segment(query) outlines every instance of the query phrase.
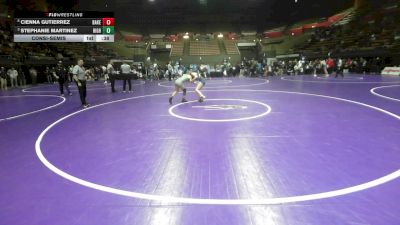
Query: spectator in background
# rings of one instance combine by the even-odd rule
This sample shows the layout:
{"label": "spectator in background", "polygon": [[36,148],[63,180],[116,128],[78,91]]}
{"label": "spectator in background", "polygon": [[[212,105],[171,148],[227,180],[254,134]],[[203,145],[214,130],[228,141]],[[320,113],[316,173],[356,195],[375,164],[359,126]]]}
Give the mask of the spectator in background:
{"label": "spectator in background", "polygon": [[70,65],[68,69],[69,77],[70,82],[71,82],[75,81],[73,79],[73,70],[74,66],[72,65]]}
{"label": "spectator in background", "polygon": [[176,62],[174,68],[174,72],[173,72],[175,77],[179,77],[179,69],[180,67],[179,62]]}
{"label": "spectator in background", "polygon": [[0,86],[1,90],[7,90],[7,73],[4,67],[1,67],[0,70]]}
{"label": "spectator in background", "polygon": [[102,73],[102,68],[99,66],[95,66],[94,71],[94,77],[95,81],[96,81],[100,80]]}
{"label": "spectator in background", "polygon": [[245,66],[243,62],[239,65],[240,68],[239,73],[239,77],[243,77],[245,74]]}
{"label": "spectator in background", "polygon": [[137,75],[141,78],[144,76],[145,72],[145,68],[143,63],[141,63],[138,65],[138,69],[139,75]]}
{"label": "spectator in background", "polygon": [[269,68],[268,70],[269,65],[266,64],[264,68],[264,77],[267,77],[268,80],[268,76]]}
{"label": "spectator in background", "polygon": [[160,72],[159,67],[157,63],[154,63],[152,66],[152,75],[153,75],[152,77],[157,80],[159,80],[159,76]]}
{"label": "spectator in background", "polygon": [[326,62],[328,74],[332,74],[333,70],[334,72],[335,66],[335,62],[333,58],[329,57],[327,60],[327,62]]}
{"label": "spectator in background", "polygon": [[94,69],[92,68],[87,69],[85,72],[87,81],[88,79],[89,81],[94,79]]}
{"label": "spectator in background", "polygon": [[25,87],[26,85],[26,79],[25,74],[21,67],[19,67],[18,72],[18,78],[17,76],[18,83],[21,87]]}
{"label": "spectator in background", "polygon": [[361,68],[361,72],[364,74],[368,73],[367,72],[367,60],[366,60],[363,58],[360,59]]}
{"label": "spectator in background", "polygon": [[304,71],[303,65],[303,61],[302,60],[298,60],[296,64],[294,66],[294,75],[298,75],[303,73]]}
{"label": "spectator in background", "polygon": [[113,66],[113,62],[111,61],[110,60],[109,65],[108,63],[106,70],[107,68],[107,75],[110,80],[112,91],[114,94],[115,90],[115,80],[113,76],[113,75],[115,72],[115,70]]}
{"label": "spectator in background", "polygon": [[11,85],[12,88],[17,87],[18,87],[18,81],[17,83],[18,79],[17,81],[18,75],[18,71],[13,67],[7,71],[7,73],[10,79]]}
{"label": "spectator in background", "polygon": [[52,73],[49,67],[46,67],[45,73],[44,71],[48,84],[49,82],[49,84],[53,83],[53,78]]}
{"label": "spectator in background", "polygon": [[60,90],[60,95],[63,96],[64,96],[64,86],[67,91],[69,96],[73,95],[72,94],[69,88],[68,72],[67,68],[66,68],[62,65],[62,61],[59,61],[55,69],[54,75],[55,73],[55,77],[58,81]]}
{"label": "spectator in background", "polygon": [[372,66],[372,72],[375,74],[380,74],[381,71],[380,68],[382,62],[380,58],[381,57],[375,57],[377,58],[373,58],[371,68]]}
{"label": "spectator in background", "polygon": [[171,64],[171,62],[168,62],[167,66],[168,80],[171,81],[172,79],[173,76],[174,78],[173,73],[174,69]]}
{"label": "spectator in background", "polygon": [[351,69],[352,68],[351,72],[356,73],[359,69],[359,65],[358,60],[356,57],[353,61],[352,65]]}
{"label": "spectator in background", "polygon": [[109,78],[107,72],[107,67],[103,65],[101,66],[102,74],[102,75],[104,78],[105,79],[104,84],[107,85],[107,81]]}
{"label": "spectator in background", "polygon": [[36,85],[37,83],[37,72],[35,68],[33,67],[32,66],[29,70],[30,76],[31,77],[32,85]]}
{"label": "spectator in background", "polygon": [[207,78],[208,76],[209,71],[207,67],[207,65],[201,64],[199,68],[199,72],[203,78]]}
{"label": "spectator in background", "polygon": [[336,73],[335,78],[337,78],[339,74],[343,77],[341,78],[344,78],[343,69],[344,69],[343,64],[343,60],[340,58],[338,58],[336,65]]}
{"label": "spectator in background", "polygon": [[[262,74],[263,72],[263,68],[262,63],[261,63],[257,61],[256,62],[256,74],[259,75],[257,74]],[[232,68],[230,63],[229,62],[229,66],[230,70]],[[230,73],[232,72],[228,73],[230,75],[232,74]]]}
{"label": "spectator in background", "polygon": [[252,59],[250,63],[250,76],[255,76],[256,74],[256,69],[257,61],[254,59]]}
{"label": "spectator in background", "polygon": [[321,64],[319,60],[314,60],[312,64],[313,72],[314,77],[317,77],[317,73],[319,72],[321,68]]}
{"label": "spectator in background", "polygon": [[321,66],[321,68],[325,76],[329,76],[329,74],[327,68],[327,64],[325,60],[321,60],[320,62]]}

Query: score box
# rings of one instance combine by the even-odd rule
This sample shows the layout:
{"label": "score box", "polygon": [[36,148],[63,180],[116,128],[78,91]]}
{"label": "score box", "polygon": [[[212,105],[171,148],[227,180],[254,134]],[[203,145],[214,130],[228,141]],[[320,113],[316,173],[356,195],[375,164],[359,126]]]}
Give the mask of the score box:
{"label": "score box", "polygon": [[109,34],[107,35],[111,34],[114,34],[114,26],[103,26],[103,34]]}
{"label": "score box", "polygon": [[115,19],[113,18],[103,18],[102,21],[102,25],[105,26],[114,26],[115,24]]}

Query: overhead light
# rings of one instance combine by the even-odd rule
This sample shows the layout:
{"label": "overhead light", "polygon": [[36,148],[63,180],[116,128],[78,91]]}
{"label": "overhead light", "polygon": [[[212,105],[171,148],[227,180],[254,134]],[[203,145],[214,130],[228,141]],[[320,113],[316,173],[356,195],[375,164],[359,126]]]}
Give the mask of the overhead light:
{"label": "overhead light", "polygon": [[199,0],[199,3],[202,5],[207,5],[207,0]]}
{"label": "overhead light", "polygon": [[189,35],[186,34],[182,37],[185,39],[189,39]]}
{"label": "overhead light", "polygon": [[221,33],[216,36],[219,38],[223,38],[223,34]]}

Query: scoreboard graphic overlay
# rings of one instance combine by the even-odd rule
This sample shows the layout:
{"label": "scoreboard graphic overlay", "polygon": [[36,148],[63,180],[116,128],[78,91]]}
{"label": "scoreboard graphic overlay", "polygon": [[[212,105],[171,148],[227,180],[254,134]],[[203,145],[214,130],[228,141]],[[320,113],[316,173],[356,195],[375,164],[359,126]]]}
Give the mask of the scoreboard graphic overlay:
{"label": "scoreboard graphic overlay", "polygon": [[114,32],[115,22],[114,13],[110,12],[69,12],[63,13],[53,12],[16,12],[14,20],[14,42],[114,42]]}

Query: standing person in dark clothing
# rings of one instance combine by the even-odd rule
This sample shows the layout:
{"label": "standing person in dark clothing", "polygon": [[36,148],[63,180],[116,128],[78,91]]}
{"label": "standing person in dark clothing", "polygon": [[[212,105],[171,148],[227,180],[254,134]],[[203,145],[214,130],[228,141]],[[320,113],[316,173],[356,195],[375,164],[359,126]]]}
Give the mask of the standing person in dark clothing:
{"label": "standing person in dark clothing", "polygon": [[19,67],[18,70],[18,75],[17,79],[18,83],[21,87],[25,87],[26,85],[26,79],[25,74],[21,67]]}
{"label": "standing person in dark clothing", "polygon": [[58,80],[60,91],[60,95],[63,96],[64,96],[64,86],[67,91],[69,96],[73,95],[72,94],[69,88],[69,84],[68,77],[69,76],[67,68],[66,68],[62,65],[62,61],[59,61],[55,69],[55,76]]}
{"label": "standing person in dark clothing", "polygon": [[375,74],[380,75],[381,73],[382,59],[380,57],[376,57],[375,62],[375,68],[374,70]]}
{"label": "standing person in dark clothing", "polygon": [[100,66],[96,66],[94,69],[94,74],[95,78],[94,76],[95,81],[101,80],[100,79],[102,74],[102,70]]}
{"label": "standing person in dark clothing", "polygon": [[51,69],[48,67],[46,67],[45,72],[44,72],[48,83],[51,84],[53,83],[52,74]]}
{"label": "standing person in dark clothing", "polygon": [[72,71],[73,75],[73,78],[77,85],[79,91],[80,97],[81,102],[83,107],[86,108],[90,106],[91,105],[86,102],[86,84],[85,69],[83,66],[84,62],[81,58],[77,61],[77,65],[75,65]]}
{"label": "standing person in dark clothing", "polygon": [[108,76],[110,80],[112,92],[114,93],[115,91],[115,78],[113,77],[115,73],[115,70],[113,66],[113,62],[111,61],[110,61],[106,68]]}
{"label": "standing person in dark clothing", "polygon": [[252,59],[250,66],[250,77],[255,76],[256,74],[256,67],[257,63],[255,59]]}
{"label": "standing person in dark clothing", "polygon": [[335,77],[336,79],[339,75],[339,73],[342,77],[343,78],[344,78],[344,74],[343,72],[344,68],[343,61],[341,58],[338,58],[336,65],[336,73]]}
{"label": "standing person in dark clothing", "polygon": [[4,67],[1,67],[0,70],[0,89],[3,90],[7,90],[7,73]]}

